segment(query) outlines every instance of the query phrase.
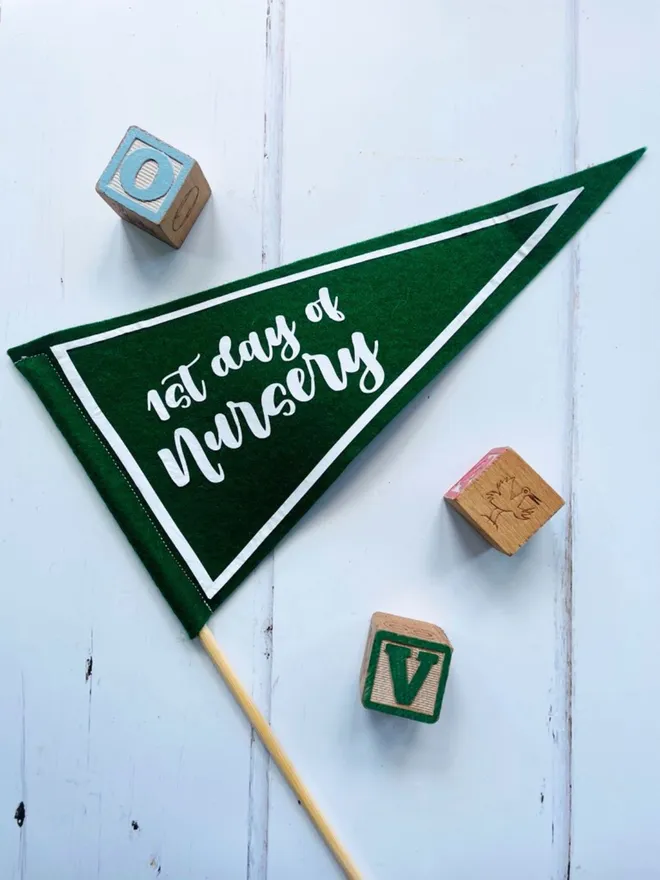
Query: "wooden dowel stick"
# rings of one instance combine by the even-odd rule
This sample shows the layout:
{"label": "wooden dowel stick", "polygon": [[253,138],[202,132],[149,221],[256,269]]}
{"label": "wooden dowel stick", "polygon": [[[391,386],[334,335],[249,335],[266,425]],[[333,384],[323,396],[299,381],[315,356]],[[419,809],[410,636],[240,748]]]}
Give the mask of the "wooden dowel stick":
{"label": "wooden dowel stick", "polygon": [[361,880],[361,876],[348,853],[340,843],[326,820],[314,801],[309,791],[302,781],[290,759],[286,755],[268,723],[233,671],[209,628],[205,625],[198,635],[201,643],[260,738],[262,742],[299,801],[305,809],[316,828],[335,858],[348,880]]}

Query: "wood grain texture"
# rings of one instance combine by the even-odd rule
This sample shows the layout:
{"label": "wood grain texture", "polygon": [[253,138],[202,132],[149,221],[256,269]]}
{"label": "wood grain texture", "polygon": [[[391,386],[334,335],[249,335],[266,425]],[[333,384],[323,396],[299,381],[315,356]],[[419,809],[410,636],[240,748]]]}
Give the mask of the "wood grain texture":
{"label": "wood grain texture", "polygon": [[560,496],[511,448],[492,450],[476,466],[476,473],[469,472],[444,496],[450,506],[457,511],[494,547],[509,556],[517,552],[564,504]]}
{"label": "wood grain texture", "polygon": [[[3,635],[0,639],[0,876],[5,880],[90,880],[244,878],[248,840],[250,728],[200,649],[187,637],[38,400],[5,358],[0,370],[0,421],[0,453],[6,465],[0,484],[0,556]],[[258,195],[263,162],[263,4],[246,0],[237,11],[231,3],[101,0],[93,9],[83,0],[73,0],[58,8],[44,0],[29,5],[3,1],[0,23],[0,111],[21,134],[0,142],[0,193],[7,210],[0,212],[2,282],[0,336],[3,347],[60,328],[124,313],[258,271],[261,264],[261,216]],[[215,194],[179,252],[119,220],[95,194],[94,185],[120,134],[135,120],[190,150],[204,168]],[[260,640],[253,645],[255,573],[211,626],[232,657],[243,683],[260,694],[254,678],[264,651]],[[26,816],[20,829],[13,815],[23,801]]]}
{"label": "wood grain texture", "polygon": [[[654,878],[660,861],[657,795],[660,785],[660,682],[658,678],[660,613],[659,567],[660,427],[657,402],[660,389],[660,348],[656,334],[660,321],[660,249],[656,195],[660,186],[660,120],[650,97],[660,90],[657,48],[660,37],[660,7],[638,0],[628,6],[584,0],[579,5],[579,99],[578,162],[585,165],[595,155],[634,142],[648,145],[648,160],[628,185],[615,194],[605,215],[580,238],[576,294],[574,525],[573,593],[574,597],[573,828],[572,870],[579,880],[615,880],[620,877]],[[607,636],[616,633],[617,663],[607,664]],[[610,49],[615,43],[620,48],[616,64]]]}
{"label": "wood grain texture", "polygon": [[[441,497],[466,462],[477,460],[495,437],[504,437],[527,457],[550,484],[563,491],[569,433],[567,339],[570,322],[570,257],[564,253],[374,442],[276,550],[272,721],[329,814],[341,815],[348,851],[379,880],[409,876],[424,880],[437,877],[439,863],[447,877],[564,878],[567,854],[565,822],[564,654],[556,649],[562,601],[566,522],[561,512],[513,559],[489,551],[475,531],[446,507]],[[570,31],[564,6],[551,2],[473,3],[469,10],[449,2],[361,4],[287,0],[282,219],[284,261],[475,206],[573,170],[566,65]],[[362,709],[355,682],[364,647],[364,624],[376,607],[416,619],[441,621],[456,648],[440,723],[426,726]],[[311,865],[318,880],[337,876],[314,836],[297,821],[298,806],[275,778],[270,799],[269,876],[307,880]],[[323,670],[323,701],[308,702],[318,685]],[[410,849],[400,844],[404,832],[414,841],[414,866]],[[404,820],[401,805],[415,803]]]}
{"label": "wood grain texture", "polygon": [[347,880],[360,880],[361,875],[349,854],[342,845],[323,814],[319,809],[311,793],[299,775],[292,761],[284,751],[269,724],[232,668],[208,626],[204,626],[199,635],[199,640],[236,701],[247,718],[293,793],[307,812],[308,816],[344,874]]}

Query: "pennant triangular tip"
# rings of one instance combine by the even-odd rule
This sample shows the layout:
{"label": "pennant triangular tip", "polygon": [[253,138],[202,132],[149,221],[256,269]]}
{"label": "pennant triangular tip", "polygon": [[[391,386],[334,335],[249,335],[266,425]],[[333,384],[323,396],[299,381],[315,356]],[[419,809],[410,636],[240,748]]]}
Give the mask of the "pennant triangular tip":
{"label": "pennant triangular tip", "polygon": [[644,146],[635,150],[603,163],[588,166],[584,171],[579,173],[586,173],[590,171],[617,171],[616,179],[612,184],[612,188],[630,171],[646,152],[647,147]]}

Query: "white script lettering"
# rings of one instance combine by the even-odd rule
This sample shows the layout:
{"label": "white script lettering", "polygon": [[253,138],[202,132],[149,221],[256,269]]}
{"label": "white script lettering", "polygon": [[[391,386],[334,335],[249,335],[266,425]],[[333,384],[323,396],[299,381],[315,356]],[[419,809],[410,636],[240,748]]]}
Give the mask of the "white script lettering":
{"label": "white script lettering", "polygon": [[192,402],[203,402],[207,396],[206,382],[202,380],[199,388],[193,378],[190,369],[202,356],[198,354],[189,364],[180,365],[178,369],[167,375],[161,381],[161,385],[165,385],[175,377],[181,380],[177,382],[172,382],[166,389],[164,394],[165,400],[164,404],[158,389],[151,389],[147,394],[147,407],[148,411],[154,410],[161,420],[166,422],[170,417],[169,409],[174,409],[180,407],[186,409],[191,406]]}
{"label": "white script lettering", "polygon": [[265,346],[261,341],[256,331],[251,332],[246,339],[238,344],[238,361],[234,357],[231,351],[233,342],[230,336],[222,336],[219,341],[219,353],[212,358],[211,367],[214,374],[220,377],[227,376],[230,370],[239,370],[245,363],[255,359],[265,363],[270,362],[274,356],[274,350],[281,347],[280,356],[283,361],[287,362],[295,359],[300,352],[300,344],[296,336],[296,322],[288,323],[284,316],[278,315],[275,321],[275,327],[269,327],[264,330]]}
{"label": "white script lettering", "polygon": [[313,323],[317,323],[322,320],[324,313],[332,320],[339,322],[344,321],[345,316],[338,308],[338,298],[334,297],[334,303],[330,298],[329,288],[325,287],[319,289],[319,299],[309,303],[305,308],[305,314],[308,320]]}
{"label": "white script lettering", "polygon": [[260,412],[248,401],[227,401],[225,413],[217,413],[214,418],[215,430],[206,431],[203,436],[205,449],[189,429],[179,427],[174,433],[175,453],[166,448],[159,450],[158,454],[168,474],[177,486],[182,487],[190,483],[190,471],[186,453],[190,455],[203,477],[213,483],[222,482],[226,476],[221,464],[211,462],[206,451],[219,452],[223,449],[238,449],[243,445],[245,428],[256,439],[267,439],[272,433],[271,420],[279,415],[290,416],[294,414],[297,404],[311,401],[316,396],[318,376],[332,391],[343,391],[348,387],[349,377],[361,371],[359,386],[361,393],[372,394],[381,387],[385,379],[385,372],[378,359],[378,340],[370,347],[362,332],[354,332],[351,336],[352,348],[343,347],[338,350],[336,365],[328,355],[303,353],[302,358],[305,368],[293,367],[287,373],[285,383],[271,383],[262,392],[260,400]]}

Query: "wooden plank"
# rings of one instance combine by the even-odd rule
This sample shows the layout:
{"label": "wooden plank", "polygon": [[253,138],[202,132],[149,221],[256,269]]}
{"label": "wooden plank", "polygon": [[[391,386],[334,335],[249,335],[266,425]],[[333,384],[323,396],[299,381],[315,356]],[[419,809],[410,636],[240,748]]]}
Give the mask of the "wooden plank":
{"label": "wooden plank", "polygon": [[[443,494],[489,447],[512,444],[561,493],[567,462],[570,262],[567,254],[556,261],[459,360],[371,446],[276,551],[272,724],[366,877],[473,878],[485,875],[564,878],[568,853],[566,692],[564,587],[562,582],[566,519],[562,511],[512,559],[499,555],[442,503]],[[572,156],[571,80],[566,71],[573,43],[561,3],[473,2],[468,8],[447,2],[361,4],[288,1],[286,8],[286,83],[284,109],[282,250],[285,261],[478,205],[570,171]],[[370,617],[376,609],[440,624],[455,647],[441,719],[434,726],[367,712],[359,702],[358,674]],[[298,880],[338,876],[288,791],[274,778],[270,796],[269,876]],[[500,393],[506,375],[515,383],[516,394]]]}
{"label": "wooden plank", "polygon": [[651,107],[660,87],[657,47],[660,36],[660,11],[656,4],[642,0],[627,5],[581,0],[579,24],[579,125],[577,158],[580,165],[645,144],[650,152],[581,237],[576,308],[577,336],[575,383],[574,569],[573,574],[574,627],[573,868],[575,876],[589,880],[655,877],[660,850],[658,839],[656,793],[660,785],[660,764],[656,756],[660,735],[660,687],[657,676],[660,612],[657,498],[660,492],[659,426],[657,412],[660,351],[657,341],[660,307],[657,291],[660,272],[656,194],[660,181],[660,122]]}
{"label": "wooden plank", "polygon": [[[203,653],[185,635],[42,407],[8,362],[0,372],[2,484],[0,499],[3,634],[0,643],[0,876],[7,878],[173,877],[244,876],[248,842],[250,730]],[[264,10],[259,0],[241,3],[159,0],[59,4],[38,0],[31,4],[3,3],[0,24],[0,114],[5,122],[0,152],[2,306],[1,341],[5,347],[52,330],[148,306],[260,269],[262,245],[260,197],[262,175]],[[94,193],[95,181],[130,123],[140,124],[199,159],[215,194],[179,253],[122,222]],[[255,626],[260,608],[248,583],[212,624],[244,682],[259,691],[262,649]],[[21,800],[27,812],[21,829],[12,817]]]}

